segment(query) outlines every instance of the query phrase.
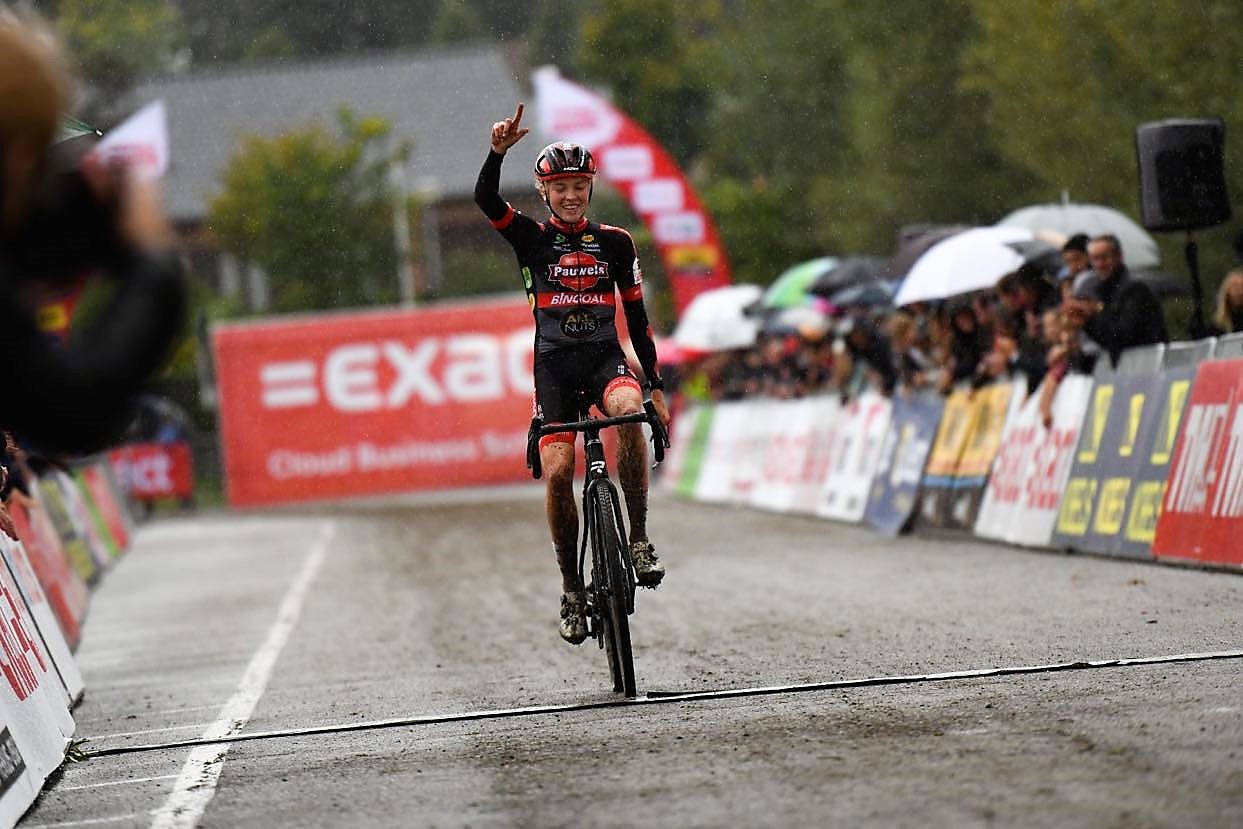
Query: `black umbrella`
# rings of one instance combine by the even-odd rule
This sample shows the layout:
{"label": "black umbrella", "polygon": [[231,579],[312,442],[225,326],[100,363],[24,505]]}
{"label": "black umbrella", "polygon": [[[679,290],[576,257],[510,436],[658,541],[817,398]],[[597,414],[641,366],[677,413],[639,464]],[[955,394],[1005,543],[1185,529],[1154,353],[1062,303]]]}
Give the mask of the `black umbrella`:
{"label": "black umbrella", "polygon": [[923,224],[905,226],[899,231],[896,249],[889,261],[885,273],[880,275],[890,279],[900,279],[906,275],[917,260],[931,247],[941,241],[969,229],[969,225],[937,225]]}
{"label": "black umbrella", "polygon": [[894,283],[881,280],[874,280],[847,287],[830,296],[829,303],[841,307],[851,307],[886,308],[891,307],[895,288]]}
{"label": "black umbrella", "polygon": [[825,297],[830,297],[839,291],[852,286],[873,281],[883,277],[887,261],[882,257],[857,255],[842,258],[836,267],[820,276],[807,287],[807,293]]}
{"label": "black umbrella", "polygon": [[1145,268],[1130,270],[1131,275],[1148,286],[1159,299],[1191,297],[1191,288],[1188,280],[1181,278],[1162,270]]}
{"label": "black umbrella", "polygon": [[1007,245],[1024,257],[1025,264],[1036,267],[1042,272],[1049,275],[1056,274],[1063,265],[1060,248],[1040,239],[1033,239],[1028,241],[1012,242]]}

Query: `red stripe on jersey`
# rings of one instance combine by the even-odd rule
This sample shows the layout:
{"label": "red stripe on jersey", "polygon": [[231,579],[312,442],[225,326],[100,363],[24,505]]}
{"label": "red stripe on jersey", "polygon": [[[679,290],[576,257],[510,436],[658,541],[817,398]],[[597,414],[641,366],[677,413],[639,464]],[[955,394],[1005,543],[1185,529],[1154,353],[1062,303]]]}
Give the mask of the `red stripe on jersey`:
{"label": "red stripe on jersey", "polygon": [[633,242],[633,238],[629,231],[624,228],[603,223],[600,223],[599,227],[605,231],[615,231],[623,233]]}
{"label": "red stripe on jersey", "polygon": [[576,307],[591,306],[614,306],[616,301],[613,293],[595,293],[553,292],[551,293],[540,293],[537,298],[537,307],[542,308]]}
{"label": "red stripe on jersey", "polygon": [[503,230],[511,224],[514,218],[516,211],[507,202],[507,212],[502,218],[495,220],[490,220],[493,227],[497,230]]}
{"label": "red stripe on jersey", "polygon": [[620,289],[623,301],[628,302],[643,299],[643,293],[641,284]]}

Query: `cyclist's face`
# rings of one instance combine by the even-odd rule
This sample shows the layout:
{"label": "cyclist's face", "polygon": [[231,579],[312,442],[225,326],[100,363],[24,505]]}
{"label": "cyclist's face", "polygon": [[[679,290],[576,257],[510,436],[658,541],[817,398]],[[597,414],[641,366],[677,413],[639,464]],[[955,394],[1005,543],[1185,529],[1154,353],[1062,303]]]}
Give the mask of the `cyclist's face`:
{"label": "cyclist's face", "polygon": [[547,184],[548,199],[553,212],[562,220],[572,223],[579,221],[585,214],[589,203],[591,188],[591,179],[586,176],[575,176],[553,180]]}

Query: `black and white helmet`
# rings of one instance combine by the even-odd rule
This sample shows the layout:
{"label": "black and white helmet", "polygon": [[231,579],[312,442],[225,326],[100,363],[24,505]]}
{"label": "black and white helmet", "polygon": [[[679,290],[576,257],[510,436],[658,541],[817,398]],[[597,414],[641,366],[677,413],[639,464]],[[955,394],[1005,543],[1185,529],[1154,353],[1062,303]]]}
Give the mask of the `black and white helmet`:
{"label": "black and white helmet", "polygon": [[593,179],[597,172],[597,167],[594,159],[589,151],[581,145],[569,142],[558,142],[549,145],[540,152],[535,163],[534,173],[537,180],[543,182],[573,176],[586,176]]}

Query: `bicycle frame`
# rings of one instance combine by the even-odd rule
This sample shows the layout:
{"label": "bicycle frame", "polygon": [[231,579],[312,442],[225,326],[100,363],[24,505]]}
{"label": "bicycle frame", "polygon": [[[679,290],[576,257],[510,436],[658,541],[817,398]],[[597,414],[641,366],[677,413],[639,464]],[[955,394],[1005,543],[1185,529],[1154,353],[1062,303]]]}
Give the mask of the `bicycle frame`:
{"label": "bicycle frame", "polygon": [[586,466],[582,496],[583,527],[578,565],[579,581],[585,584],[584,573],[587,547],[592,549],[592,589],[588,591],[590,601],[589,632],[606,651],[615,689],[631,697],[637,694],[628,618],[634,612],[635,576],[617,490],[610,479],[600,433],[603,428],[625,424],[648,423],[651,427],[656,464],[662,460],[669,439],[651,400],[645,400],[643,412],[619,416],[582,420],[571,423],[544,425],[538,417],[533,419],[528,437],[527,458],[534,477],[542,477],[538,440],[545,435],[570,431],[583,433]]}
{"label": "bicycle frame", "polygon": [[586,551],[593,527],[595,511],[592,507],[597,498],[596,489],[603,487],[609,491],[615,524],[620,534],[623,569],[627,576],[628,583],[625,591],[627,615],[634,613],[635,583],[626,527],[622,517],[620,502],[616,488],[609,477],[599,427],[584,428],[584,453],[587,465],[581,499],[584,524],[578,567],[580,580],[585,584],[583,579]]}

